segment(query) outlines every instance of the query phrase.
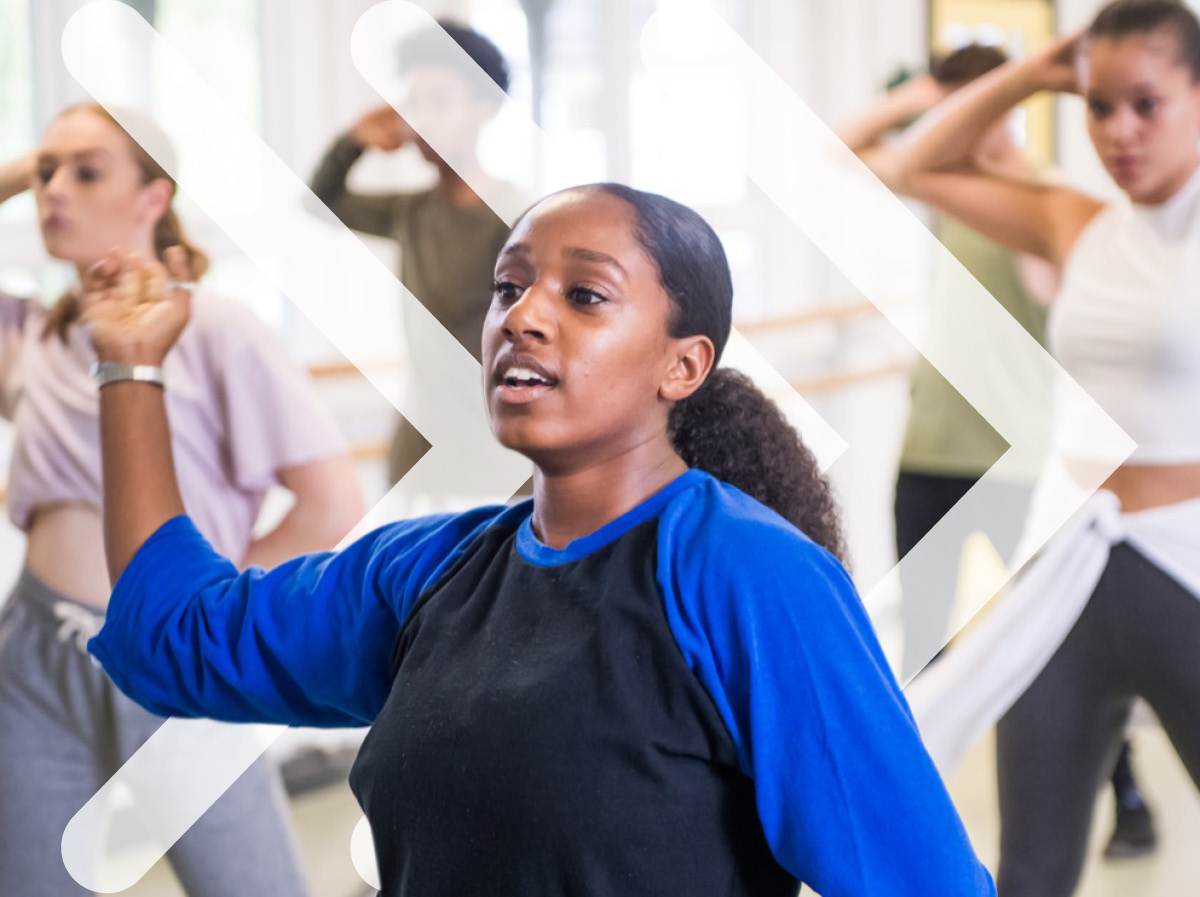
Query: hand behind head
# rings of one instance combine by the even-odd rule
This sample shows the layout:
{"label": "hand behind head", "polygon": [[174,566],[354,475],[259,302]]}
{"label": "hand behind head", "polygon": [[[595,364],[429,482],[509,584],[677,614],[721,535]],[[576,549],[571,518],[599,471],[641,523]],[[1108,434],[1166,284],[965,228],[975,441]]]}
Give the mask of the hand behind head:
{"label": "hand behind head", "polygon": [[1039,84],[1045,89],[1058,92],[1082,94],[1079,66],[1079,59],[1085,40],[1085,32],[1081,30],[1056,40],[1043,50],[1029,57],[1026,63],[1037,73]]}
{"label": "hand behind head", "polygon": [[353,138],[363,147],[385,151],[392,151],[398,149],[406,142],[412,139],[411,130],[392,106],[386,104],[365,114],[355,125],[352,131]]}

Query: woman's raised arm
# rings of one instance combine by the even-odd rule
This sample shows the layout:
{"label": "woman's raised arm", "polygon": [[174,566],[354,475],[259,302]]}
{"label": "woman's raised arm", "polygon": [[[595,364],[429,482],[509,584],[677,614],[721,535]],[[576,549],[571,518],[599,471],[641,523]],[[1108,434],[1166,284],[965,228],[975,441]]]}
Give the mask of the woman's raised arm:
{"label": "woman's raised arm", "polygon": [[[168,519],[185,513],[173,461],[163,387],[148,380],[120,379],[100,387],[100,423],[103,466],[103,510],[106,551],[111,580],[115,583],[139,547]],[[133,255],[122,257],[114,253],[92,268],[85,277],[83,315],[99,360],[99,372],[122,376],[149,368],[159,368],[189,319],[191,291],[177,287],[164,291],[167,276],[162,266]],[[171,251],[167,261],[178,280],[189,279],[184,253]]]}
{"label": "woman's raised arm", "polygon": [[1021,62],[1004,65],[959,90],[924,117],[895,147],[901,191],[931,204],[1009,248],[1061,264],[1089,220],[1104,207],[1102,203],[1070,187],[1025,179],[989,170],[976,159],[975,150],[988,128],[1005,113],[1040,90],[1079,92],[1075,63],[1080,36],[1074,35]]}
{"label": "woman's raised arm", "polygon": [[31,152],[24,155],[0,164],[0,204],[31,187],[36,167],[36,154]]}
{"label": "woman's raised arm", "polygon": [[[389,694],[393,645],[411,607],[443,568],[501,508],[412,520],[377,529],[341,551],[302,555],[265,571],[257,566],[241,571],[214,551],[185,514],[175,475],[162,386],[123,378],[100,387],[106,549],[114,585],[104,628],[88,645],[117,685],[134,700],[160,715],[203,716],[226,720],[345,726],[369,724]],[[189,296],[186,288],[167,288],[164,268],[136,257],[111,257],[89,272],[85,285],[84,315],[101,363],[160,366],[189,318]],[[176,279],[186,278],[186,262],[179,253],[168,252],[168,265]]]}

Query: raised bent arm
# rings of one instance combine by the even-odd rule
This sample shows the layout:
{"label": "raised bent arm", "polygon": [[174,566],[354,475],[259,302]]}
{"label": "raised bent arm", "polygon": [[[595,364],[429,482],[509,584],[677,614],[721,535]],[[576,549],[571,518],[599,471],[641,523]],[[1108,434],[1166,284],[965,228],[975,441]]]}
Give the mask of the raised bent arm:
{"label": "raised bent arm", "polygon": [[[390,691],[392,651],[399,629],[415,602],[462,545],[501,508],[419,519],[377,529],[342,551],[301,555],[266,571],[257,566],[241,571],[214,551],[185,514],[176,482],[163,397],[158,387],[139,382],[116,382],[101,388],[105,537],[113,588],[103,631],[88,645],[117,685],[134,700],[160,715],[204,716],[225,720],[344,726],[370,723]],[[163,298],[163,269],[134,257],[111,256],[85,277],[84,315],[100,360],[159,365],[187,322],[189,298],[186,290],[172,289]],[[186,263],[179,252],[168,251],[168,263],[176,280],[186,277]]]}
{"label": "raised bent arm", "polygon": [[884,144],[885,137],[911,120],[924,114],[945,96],[946,92],[930,75],[924,75],[890,91],[857,118],[844,124],[838,131],[838,136],[889,189],[899,190],[900,182],[897,157],[891,147]]}
{"label": "raised bent arm", "polygon": [[0,204],[31,187],[36,167],[36,154],[31,152],[5,163],[0,164]]}
{"label": "raised bent arm", "polygon": [[339,220],[351,229],[377,236],[388,236],[392,231],[396,193],[366,194],[353,192],[346,186],[350,170],[362,155],[365,147],[349,132],[337,140],[325,154],[313,175],[309,185],[314,195],[331,210]]}
{"label": "raised bent arm", "polygon": [[[166,521],[185,512],[174,466],[163,390],[148,382],[126,381],[108,384],[100,390],[100,421],[103,479],[103,510],[106,552],[111,580],[115,583],[139,547]],[[123,257],[114,253],[89,271],[84,280],[84,315],[99,361],[159,367],[184,328],[190,313],[190,293],[183,289],[172,289],[164,299],[165,270],[136,256]],[[182,252],[170,252],[169,263],[177,280],[190,278]]]}
{"label": "raised bent arm", "polygon": [[1088,221],[1103,208],[1103,203],[1065,186],[1043,183],[989,170],[976,159],[975,150],[988,127],[1017,104],[1040,90],[1075,90],[1074,54],[1079,38],[1070,37],[1026,61],[1004,65],[964,87],[934,109],[896,145],[901,190],[938,208],[1009,248],[1061,265]]}

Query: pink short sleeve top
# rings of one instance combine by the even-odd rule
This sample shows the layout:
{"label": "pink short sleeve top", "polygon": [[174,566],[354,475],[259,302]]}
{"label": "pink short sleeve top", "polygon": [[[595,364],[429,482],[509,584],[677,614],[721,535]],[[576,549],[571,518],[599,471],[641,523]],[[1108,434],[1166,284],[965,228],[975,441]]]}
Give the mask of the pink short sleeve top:
{"label": "pink short sleeve top", "polygon": [[[165,360],[166,400],[176,470],[186,511],[217,550],[237,562],[244,554],[265,493],[280,469],[323,459],[349,451],[328,410],[320,403],[304,370],[289,355],[278,336],[241,303],[199,290],[194,297],[192,319]],[[27,529],[38,506],[61,502],[81,502],[100,507],[102,494],[98,391],[88,372],[95,356],[84,328],[71,325],[65,343],[55,334],[43,336],[48,310],[39,302],[0,295],[0,415],[14,422],[15,434],[9,481],[9,515],[18,528]]]}

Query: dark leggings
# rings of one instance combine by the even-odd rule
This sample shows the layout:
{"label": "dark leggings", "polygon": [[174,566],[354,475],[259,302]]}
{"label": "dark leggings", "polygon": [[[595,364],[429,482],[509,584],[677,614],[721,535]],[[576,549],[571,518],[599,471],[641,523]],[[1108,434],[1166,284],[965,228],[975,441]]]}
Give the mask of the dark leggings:
{"label": "dark leggings", "polygon": [[1141,696],[1151,705],[1194,782],[1200,784],[1200,600],[1127,544],[1115,545],[1102,576],[1083,613],[1045,669],[1001,721],[997,729],[997,760],[1001,821],[1001,861],[997,878],[999,897],[1067,897],[1074,891],[1083,866],[1097,790],[1113,770],[1134,697]]}
{"label": "dark leggings", "polygon": [[[915,568],[912,563],[901,568],[901,619],[905,641],[900,673],[905,680],[915,674],[942,648],[952,610],[959,573],[961,542],[952,557],[930,558]],[[928,474],[901,470],[897,480],[894,506],[897,556],[902,560],[966,494],[979,478]],[[973,531],[986,532],[1002,559],[1008,563],[1021,534],[1031,490],[1028,486],[1006,483],[990,483],[984,485],[984,493],[973,517],[967,520],[963,540]],[[938,626],[930,627],[930,621],[936,621]]]}

